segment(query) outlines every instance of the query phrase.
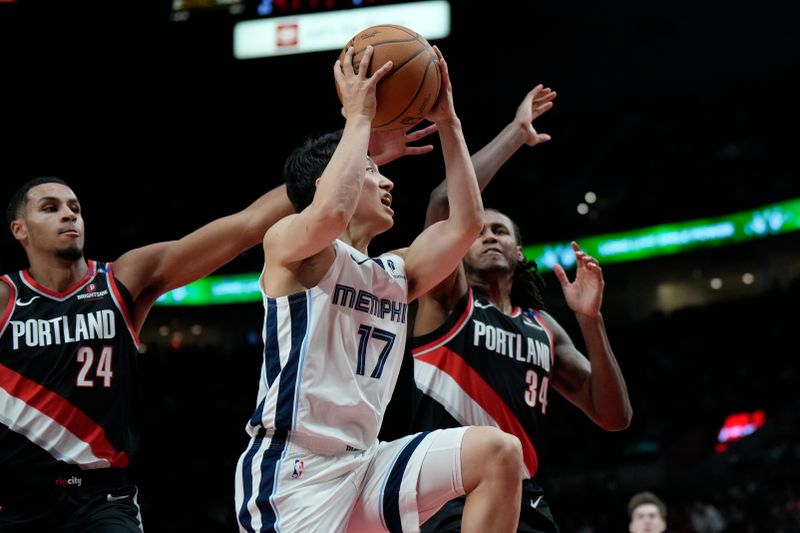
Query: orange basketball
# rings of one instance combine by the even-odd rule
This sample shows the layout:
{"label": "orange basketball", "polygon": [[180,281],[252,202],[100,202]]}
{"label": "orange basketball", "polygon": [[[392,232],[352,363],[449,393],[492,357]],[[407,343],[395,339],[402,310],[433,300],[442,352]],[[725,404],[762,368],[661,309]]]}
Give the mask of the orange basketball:
{"label": "orange basketball", "polygon": [[[372,45],[374,49],[368,73],[370,75],[390,59],[393,63],[392,69],[377,85],[377,110],[372,124],[373,128],[386,130],[406,128],[418,123],[430,110],[437,100],[441,85],[441,80],[436,53],[426,39],[409,28],[397,25],[377,25],[362,30],[348,42],[338,57],[342,62],[348,48],[354,47],[353,67],[357,73],[360,61],[367,46]],[[337,92],[341,102],[341,93],[337,83]]]}

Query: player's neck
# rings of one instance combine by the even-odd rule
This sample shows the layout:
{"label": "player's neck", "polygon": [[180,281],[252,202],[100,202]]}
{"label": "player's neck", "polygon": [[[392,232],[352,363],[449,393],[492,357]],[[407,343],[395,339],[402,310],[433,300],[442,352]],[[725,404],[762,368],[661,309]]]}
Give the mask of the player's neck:
{"label": "player's neck", "polygon": [[33,278],[39,285],[56,292],[62,292],[67,290],[85,276],[88,271],[88,265],[85,259],[71,260],[67,260],[52,256],[47,257],[42,257],[30,258],[30,266],[27,270]]}
{"label": "player's neck", "polygon": [[339,237],[339,239],[367,255],[369,255],[367,249],[374,234],[369,230],[368,226],[359,223],[355,221],[351,220],[344,232]]}
{"label": "player's neck", "polygon": [[514,307],[511,301],[511,290],[513,283],[513,277],[504,275],[486,276],[472,278],[470,282],[484,297],[503,313],[509,315],[513,313]]}

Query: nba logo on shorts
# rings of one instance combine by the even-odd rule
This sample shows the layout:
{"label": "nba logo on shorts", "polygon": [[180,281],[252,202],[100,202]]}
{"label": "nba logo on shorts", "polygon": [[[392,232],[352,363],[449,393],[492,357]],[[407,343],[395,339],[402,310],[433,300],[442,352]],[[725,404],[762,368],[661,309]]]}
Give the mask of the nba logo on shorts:
{"label": "nba logo on shorts", "polygon": [[304,464],[303,460],[295,460],[294,463],[293,471],[292,476],[293,479],[299,479],[301,476],[304,470]]}

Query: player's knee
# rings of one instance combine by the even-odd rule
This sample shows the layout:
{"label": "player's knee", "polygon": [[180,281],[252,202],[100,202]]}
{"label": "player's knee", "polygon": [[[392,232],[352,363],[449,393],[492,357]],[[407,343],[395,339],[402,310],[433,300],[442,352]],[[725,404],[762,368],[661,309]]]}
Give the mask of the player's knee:
{"label": "player's knee", "polygon": [[502,476],[512,476],[521,475],[523,468],[523,456],[521,443],[517,437],[504,432],[498,429],[492,428],[483,439],[484,447],[483,453],[485,458],[491,458],[490,464],[494,470],[500,471]]}
{"label": "player's knee", "polygon": [[497,453],[498,460],[507,471],[509,475],[517,475],[521,476],[523,469],[523,459],[522,446],[520,440],[515,436],[502,432],[498,438]]}
{"label": "player's knee", "polygon": [[491,486],[493,491],[499,490],[499,487],[520,488],[524,470],[522,447],[519,439],[496,428],[495,427],[469,427],[462,443],[462,471],[464,488],[467,493],[486,485]]}

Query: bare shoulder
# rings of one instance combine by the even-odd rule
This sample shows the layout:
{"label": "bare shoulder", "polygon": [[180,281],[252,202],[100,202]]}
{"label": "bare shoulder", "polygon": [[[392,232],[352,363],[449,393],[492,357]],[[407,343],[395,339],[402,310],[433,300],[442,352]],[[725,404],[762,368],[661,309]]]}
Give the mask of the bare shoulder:
{"label": "bare shoulder", "polygon": [[542,317],[544,321],[546,326],[551,329],[560,331],[563,330],[562,326],[558,322],[552,315],[545,311],[540,309],[536,312]]}
{"label": "bare shoulder", "polygon": [[396,255],[404,259],[405,259],[409,248],[407,247],[403,247],[405,248],[394,249],[396,250],[391,250],[389,253]]}
{"label": "bare shoulder", "polygon": [[0,317],[3,313],[8,303],[11,292],[10,286],[4,281],[0,280]]}
{"label": "bare shoulder", "polygon": [[292,221],[299,216],[297,213],[292,213],[274,223],[271,227],[266,230],[262,240],[262,245],[265,251],[272,249],[272,255],[275,255],[275,249],[280,249],[283,242],[282,240],[286,234],[290,231]]}
{"label": "bare shoulder", "polygon": [[114,277],[122,283],[127,288],[134,300],[138,300],[140,293],[145,292],[161,281],[157,276],[157,265],[159,260],[168,250],[169,242],[161,242],[130,250],[119,257],[113,264]]}

